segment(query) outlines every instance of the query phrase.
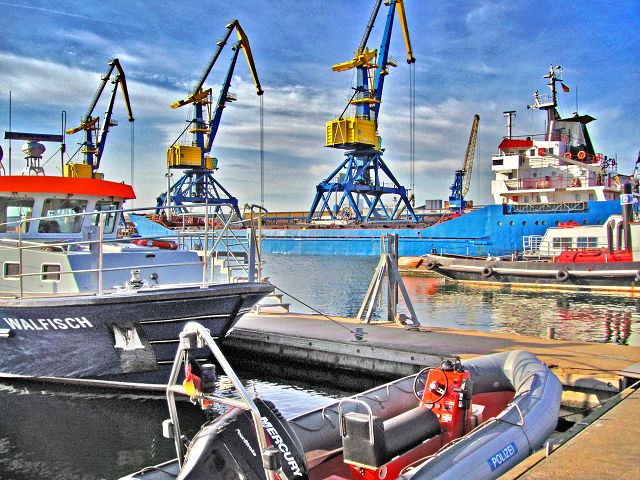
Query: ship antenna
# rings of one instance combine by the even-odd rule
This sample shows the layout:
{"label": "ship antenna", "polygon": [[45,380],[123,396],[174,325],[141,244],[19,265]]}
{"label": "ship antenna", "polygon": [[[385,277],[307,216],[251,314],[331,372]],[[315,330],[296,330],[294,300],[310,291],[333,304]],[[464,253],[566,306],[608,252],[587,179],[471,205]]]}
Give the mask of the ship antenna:
{"label": "ship antenna", "polygon": [[513,120],[514,119],[516,115],[516,111],[505,111],[504,110],[503,115],[507,120],[507,136],[510,140],[512,138],[512,134]]}

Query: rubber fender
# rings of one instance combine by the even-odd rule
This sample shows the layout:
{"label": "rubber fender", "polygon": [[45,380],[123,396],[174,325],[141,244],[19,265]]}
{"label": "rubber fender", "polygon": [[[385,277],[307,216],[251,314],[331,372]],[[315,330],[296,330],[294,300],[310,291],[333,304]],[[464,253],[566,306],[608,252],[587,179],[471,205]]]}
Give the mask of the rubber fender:
{"label": "rubber fender", "polygon": [[434,270],[439,266],[438,262],[433,261],[429,260],[425,265],[425,267],[428,271],[432,271]]}
{"label": "rubber fender", "polygon": [[556,274],[556,278],[559,282],[563,282],[567,280],[570,276],[569,272],[565,269],[560,269]]}
{"label": "rubber fender", "polygon": [[483,278],[487,278],[493,275],[494,273],[494,271],[492,267],[490,266],[486,266],[482,269],[481,274],[481,275]]}

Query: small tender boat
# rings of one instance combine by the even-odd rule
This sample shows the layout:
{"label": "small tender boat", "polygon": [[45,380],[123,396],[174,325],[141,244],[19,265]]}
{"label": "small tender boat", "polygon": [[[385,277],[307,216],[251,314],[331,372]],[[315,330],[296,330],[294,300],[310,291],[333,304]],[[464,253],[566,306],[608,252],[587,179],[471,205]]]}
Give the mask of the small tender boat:
{"label": "small tender boat", "polygon": [[[629,293],[640,292],[640,249],[634,246],[640,245],[640,224],[625,220],[619,215],[613,215],[602,225],[565,224],[548,229],[544,236],[525,238],[523,254],[504,257],[479,257],[429,254],[423,267],[450,279],[461,282],[553,289],[588,290]],[[630,207],[626,213],[626,219],[631,219]]]}
{"label": "small tender boat", "polygon": [[[163,464],[146,468],[125,478],[154,480],[215,478],[256,480],[313,479],[351,480],[364,479],[441,479],[450,478],[483,479],[497,478],[541,446],[556,427],[562,387],[553,373],[532,355],[523,351],[497,353],[463,362],[446,360],[440,366],[425,368],[420,372],[290,419],[284,419],[273,404],[259,398],[251,398],[206,330],[193,321],[184,328],[167,390],[171,418],[163,423],[164,434],[175,441],[178,458]],[[176,394],[186,394],[208,412],[219,412],[221,404],[228,410],[213,420],[205,422],[187,445],[180,429],[175,400]],[[214,364],[199,365],[195,362],[193,351],[206,345],[237,390],[237,399],[217,394]],[[184,365],[183,385],[177,383]]]}

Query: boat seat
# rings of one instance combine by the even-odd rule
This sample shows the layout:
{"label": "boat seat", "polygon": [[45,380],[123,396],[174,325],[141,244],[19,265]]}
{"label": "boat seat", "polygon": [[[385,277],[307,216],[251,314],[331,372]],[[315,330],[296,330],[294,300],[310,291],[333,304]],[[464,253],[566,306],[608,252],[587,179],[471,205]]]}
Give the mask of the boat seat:
{"label": "boat seat", "polygon": [[[384,421],[379,417],[361,413],[352,412],[344,415],[344,434],[342,439],[344,451],[344,462],[373,467],[380,467],[396,456],[441,433],[441,427],[437,417],[431,410],[423,407],[417,407]],[[373,443],[369,439],[370,428],[369,421],[373,422]]]}

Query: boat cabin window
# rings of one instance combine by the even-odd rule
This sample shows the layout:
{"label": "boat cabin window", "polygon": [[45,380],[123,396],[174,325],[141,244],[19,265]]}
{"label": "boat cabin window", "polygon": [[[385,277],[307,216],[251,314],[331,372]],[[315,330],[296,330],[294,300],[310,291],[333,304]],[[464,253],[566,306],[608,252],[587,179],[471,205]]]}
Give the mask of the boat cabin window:
{"label": "boat cabin window", "polygon": [[40,233],[62,233],[66,234],[73,233],[80,233],[83,220],[83,214],[86,210],[88,200],[70,199],[59,199],[51,198],[44,201],[42,217],[56,217],[49,220],[46,219],[40,220],[38,231]]}
{"label": "boat cabin window", "polygon": [[[99,201],[96,203],[95,212],[104,212],[104,233],[113,233],[115,227],[117,222],[118,216],[119,202],[105,201]],[[100,215],[97,213],[93,215],[92,222],[92,226],[97,226],[99,222]]]}
{"label": "boat cabin window", "polygon": [[557,238],[553,238],[553,248],[556,249],[567,249],[572,247],[572,237],[555,237]]}
{"label": "boat cabin window", "polygon": [[597,248],[598,246],[598,238],[596,237],[578,237],[577,240],[577,247],[580,248]]}
{"label": "boat cabin window", "polygon": [[60,281],[60,277],[61,265],[59,264],[42,264],[41,271],[41,280],[44,281],[56,281],[54,282]]}
{"label": "boat cabin window", "polygon": [[[0,197],[0,233],[17,232],[20,227],[20,220],[29,220],[32,216],[34,203],[34,199],[31,198],[19,199],[7,197]],[[23,233],[28,232],[30,222],[26,221],[22,225],[22,229]]]}
{"label": "boat cabin window", "polygon": [[19,277],[19,263],[15,262],[4,262],[3,275],[3,279],[8,279],[17,280]]}

